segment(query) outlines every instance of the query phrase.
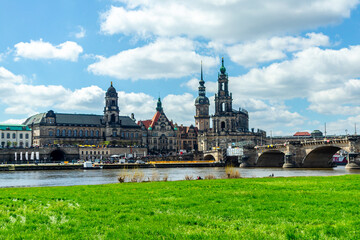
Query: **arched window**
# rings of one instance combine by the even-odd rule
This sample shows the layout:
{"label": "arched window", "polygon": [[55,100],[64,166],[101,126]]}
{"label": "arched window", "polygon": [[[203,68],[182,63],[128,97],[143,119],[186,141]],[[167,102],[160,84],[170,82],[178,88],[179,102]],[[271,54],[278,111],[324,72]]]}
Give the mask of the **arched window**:
{"label": "arched window", "polygon": [[68,136],[71,136],[72,135],[72,131],[70,130],[68,130]]}
{"label": "arched window", "polygon": [[111,117],[111,121],[109,122],[115,122],[115,114],[112,114]]}
{"label": "arched window", "polygon": [[62,131],[62,136],[66,136],[66,130],[64,128]]}
{"label": "arched window", "polygon": [[99,137],[99,131],[97,129],[96,133],[96,137]]}
{"label": "arched window", "polygon": [[83,130],[80,130],[79,132],[79,136],[82,137],[83,135]]}
{"label": "arched window", "polygon": [[21,132],[19,135],[20,140],[21,139],[23,139],[23,134]]}
{"label": "arched window", "polygon": [[10,133],[7,133],[7,137],[9,140],[10,137]]}
{"label": "arched window", "polygon": [[88,130],[85,130],[85,137],[88,137]]}
{"label": "arched window", "polygon": [[53,136],[53,131],[51,130],[49,130],[49,136]]}
{"label": "arched window", "polygon": [[27,132],[25,135],[26,140],[27,139],[29,139],[29,134]]}
{"label": "arched window", "polygon": [[92,129],[90,132],[90,136],[93,137],[94,135],[94,131]]}
{"label": "arched window", "polygon": [[221,129],[224,129],[225,127],[225,122],[223,122],[225,121],[221,122]]}
{"label": "arched window", "polygon": [[14,132],[12,135],[13,140],[14,139],[16,138],[16,134]]}
{"label": "arched window", "polygon": [[77,138],[77,130],[74,130],[73,134],[75,138],[76,136]]}
{"label": "arched window", "polygon": [[56,136],[60,136],[60,130],[58,128],[56,131]]}

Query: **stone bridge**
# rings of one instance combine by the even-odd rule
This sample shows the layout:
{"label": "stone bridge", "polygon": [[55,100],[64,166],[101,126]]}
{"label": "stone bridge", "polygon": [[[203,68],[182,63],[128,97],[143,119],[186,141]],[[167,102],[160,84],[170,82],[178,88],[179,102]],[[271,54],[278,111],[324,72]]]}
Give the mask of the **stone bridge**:
{"label": "stone bridge", "polygon": [[332,158],[335,153],[340,150],[344,150],[348,153],[347,157],[348,161],[346,168],[355,169],[360,168],[360,136],[349,136],[345,138],[316,140],[290,141],[283,144],[279,144],[262,146],[256,146],[255,149],[256,154],[248,158],[247,165],[261,167],[281,167],[288,168],[292,167],[309,168],[326,168],[333,167],[333,163]]}

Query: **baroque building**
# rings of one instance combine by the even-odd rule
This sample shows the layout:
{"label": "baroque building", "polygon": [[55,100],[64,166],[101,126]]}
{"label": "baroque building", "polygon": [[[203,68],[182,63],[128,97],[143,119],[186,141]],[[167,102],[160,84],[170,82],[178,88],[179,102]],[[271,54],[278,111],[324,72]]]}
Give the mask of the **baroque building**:
{"label": "baroque building", "polygon": [[220,68],[220,72],[218,75],[218,91],[215,95],[215,110],[214,115],[211,116],[212,122],[212,128],[206,123],[210,120],[209,109],[209,103],[208,99],[205,95],[205,89],[202,71],[201,67],[201,78],[199,82],[199,95],[195,101],[196,112],[195,119],[195,123],[199,130],[198,139],[198,147],[199,151],[204,151],[219,148],[223,149],[228,147],[232,143],[247,141],[251,141],[256,144],[266,138],[266,132],[258,129],[255,133],[253,128],[250,132],[249,129],[249,117],[248,112],[244,109],[240,108],[237,110],[233,109],[232,104],[232,94],[229,90],[228,84],[229,80],[224,64],[224,60],[222,57],[222,65]]}
{"label": "baroque building", "polygon": [[120,116],[120,111],[118,105],[118,96],[116,90],[112,84],[108,89],[105,96],[104,115],[84,114],[56,113],[51,110],[47,112],[34,115],[28,118],[24,123],[27,127],[31,128],[33,146],[41,146],[51,144],[72,144],[95,145],[104,143],[118,145],[142,145],[142,138],[143,132],[140,126],[136,125],[133,113],[131,118],[128,116]]}
{"label": "baroque building", "polygon": [[146,140],[149,152],[155,154],[162,153],[168,153],[173,152],[177,150],[177,127],[173,123],[173,122],[168,119],[163,110],[163,109],[160,97],[157,103],[156,112],[151,120],[139,121],[138,124],[146,133]]}

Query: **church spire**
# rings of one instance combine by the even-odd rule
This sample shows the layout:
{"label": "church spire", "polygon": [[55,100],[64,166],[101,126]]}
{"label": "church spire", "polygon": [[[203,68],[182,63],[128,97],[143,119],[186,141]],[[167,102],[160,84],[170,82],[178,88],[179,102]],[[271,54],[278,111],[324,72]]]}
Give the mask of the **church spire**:
{"label": "church spire", "polygon": [[205,89],[206,89],[204,85],[205,83],[205,81],[203,79],[203,75],[202,60],[201,63],[201,78],[199,82],[199,86],[200,84],[199,88],[198,86],[199,96],[205,96]]}
{"label": "church spire", "polygon": [[226,68],[224,66],[224,59],[222,56],[222,65],[220,69],[221,74],[225,74],[226,72]]}

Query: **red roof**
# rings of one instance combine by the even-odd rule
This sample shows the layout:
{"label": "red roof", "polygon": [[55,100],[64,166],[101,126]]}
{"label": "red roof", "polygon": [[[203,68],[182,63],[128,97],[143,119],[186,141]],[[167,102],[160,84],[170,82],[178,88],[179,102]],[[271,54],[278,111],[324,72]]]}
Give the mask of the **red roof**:
{"label": "red roof", "polygon": [[140,125],[142,123],[145,127],[147,130],[151,124],[151,120],[145,120],[143,121],[138,121],[138,125]]}
{"label": "red roof", "polygon": [[292,136],[310,136],[312,135],[308,132],[297,132]]}

